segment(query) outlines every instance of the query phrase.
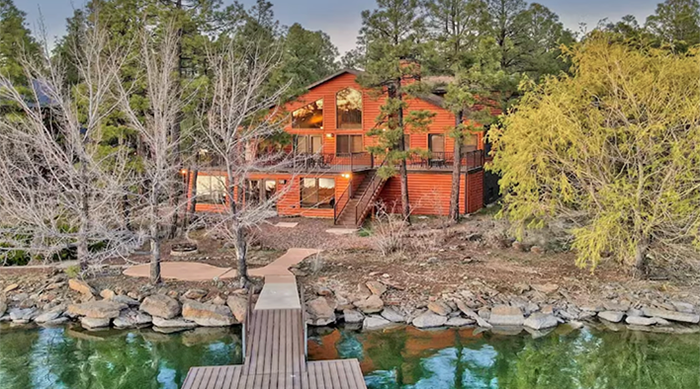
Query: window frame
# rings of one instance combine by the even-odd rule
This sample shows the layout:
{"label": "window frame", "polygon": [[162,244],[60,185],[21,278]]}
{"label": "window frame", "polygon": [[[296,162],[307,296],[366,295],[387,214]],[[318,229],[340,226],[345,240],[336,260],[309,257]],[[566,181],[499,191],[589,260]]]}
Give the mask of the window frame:
{"label": "window frame", "polygon": [[[333,209],[335,204],[335,191],[337,183],[335,178],[321,177],[301,177],[299,183],[299,188],[300,200],[299,207],[305,209]],[[328,204],[321,204],[321,198],[319,193],[320,187],[320,181],[321,179],[329,180],[333,181],[333,194],[329,199]],[[312,203],[308,201],[308,195],[306,198],[304,195],[304,180],[314,180],[315,196],[314,202],[313,200],[313,205],[307,205]],[[305,203],[305,199],[307,200]]]}
{"label": "window frame", "polygon": [[[290,114],[290,128],[297,130],[324,130],[325,114],[325,107],[324,98],[319,98],[305,105],[293,110]],[[320,102],[321,108],[320,107],[321,114],[321,121],[319,127],[309,127],[295,126],[295,119],[294,114],[299,111],[308,107],[315,104],[317,104]]]}
{"label": "window frame", "polygon": [[[356,89],[351,87],[347,87],[338,91],[335,95],[336,113],[335,117],[336,121],[336,130],[359,130],[363,128],[364,110],[364,96],[361,90]],[[359,123],[353,123],[353,127],[343,127],[340,122],[340,111],[338,102],[338,98],[339,94],[344,91],[353,91],[359,93],[360,97],[360,105],[359,109],[360,113],[360,119]]]}
{"label": "window frame", "polygon": [[[336,134],[335,139],[336,137],[335,144],[335,152],[336,156],[348,155],[361,153],[365,151],[364,146],[364,138],[363,134]],[[348,137],[348,152],[340,152],[339,147],[340,137]],[[352,137],[360,137],[360,145],[361,143],[360,151],[352,151]]]}
{"label": "window frame", "polygon": [[[224,205],[227,201],[227,181],[226,176],[214,174],[205,174],[199,173],[194,183],[195,187],[195,200],[197,204],[218,205]],[[199,184],[199,180],[208,181],[208,187],[210,194],[203,197],[202,196]],[[213,181],[218,181],[223,184],[223,189],[217,190],[213,189]],[[214,200],[218,192],[222,197],[218,200]]]}
{"label": "window frame", "polygon": [[[310,155],[320,153],[323,151],[324,142],[323,141],[323,136],[320,134],[294,134],[293,147],[296,154],[306,154]],[[299,150],[299,142],[300,137],[306,139],[306,145],[311,147],[311,151],[307,151],[301,152]],[[317,151],[313,151],[313,138],[319,138],[319,148]]]}

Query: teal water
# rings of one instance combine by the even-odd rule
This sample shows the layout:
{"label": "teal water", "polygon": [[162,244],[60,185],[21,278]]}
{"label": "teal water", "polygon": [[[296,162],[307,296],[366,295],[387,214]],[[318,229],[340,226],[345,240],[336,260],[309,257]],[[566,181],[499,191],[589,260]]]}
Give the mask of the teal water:
{"label": "teal water", "polygon": [[[363,333],[346,329],[311,331],[309,343],[309,359],[359,358],[369,389],[457,389],[498,388],[531,389],[535,388],[648,389],[700,389],[700,335],[667,335],[632,332],[601,332],[593,330],[568,331],[564,328],[535,339],[530,334],[506,335],[478,332],[471,329],[431,331],[420,331],[413,328],[400,328]],[[191,366],[235,364],[241,362],[240,329],[202,329],[174,335],[157,334],[150,330],[90,332],[67,328],[35,329],[0,327],[0,389],[44,389],[49,388],[94,389],[122,389],[179,388]]]}
{"label": "teal water", "polygon": [[240,329],[199,329],[187,333],[168,335],[156,333],[150,330],[134,331],[108,331],[91,333],[64,328],[14,329],[0,326],[0,389],[149,389],[176,389],[180,387],[190,367],[195,366],[240,363],[241,359]]}

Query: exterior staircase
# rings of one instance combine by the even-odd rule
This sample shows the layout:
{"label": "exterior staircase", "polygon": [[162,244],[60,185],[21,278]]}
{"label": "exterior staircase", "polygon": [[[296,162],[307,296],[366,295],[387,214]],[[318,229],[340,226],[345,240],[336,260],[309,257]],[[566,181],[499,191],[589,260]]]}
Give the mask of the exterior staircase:
{"label": "exterior staircase", "polygon": [[348,199],[339,201],[336,206],[341,208],[336,210],[335,224],[340,226],[357,227],[361,226],[365,219],[370,213],[387,180],[382,178],[378,175],[376,169],[368,172],[359,186],[352,191],[352,197],[347,193],[342,196],[348,196]]}

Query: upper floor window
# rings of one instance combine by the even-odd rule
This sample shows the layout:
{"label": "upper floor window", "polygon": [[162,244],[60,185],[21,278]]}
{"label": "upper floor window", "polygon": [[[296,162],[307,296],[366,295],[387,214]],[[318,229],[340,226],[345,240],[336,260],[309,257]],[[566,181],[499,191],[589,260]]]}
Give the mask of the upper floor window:
{"label": "upper floor window", "polygon": [[297,129],[323,129],[323,98],[316,101],[292,112],[292,128]]}
{"label": "upper floor window", "polygon": [[470,133],[466,134],[465,134],[464,138],[463,149],[465,152],[477,150],[478,148],[478,134]]}
{"label": "upper floor window", "polygon": [[352,88],[347,88],[338,92],[336,96],[337,116],[337,129],[357,129],[362,128],[362,93]]}

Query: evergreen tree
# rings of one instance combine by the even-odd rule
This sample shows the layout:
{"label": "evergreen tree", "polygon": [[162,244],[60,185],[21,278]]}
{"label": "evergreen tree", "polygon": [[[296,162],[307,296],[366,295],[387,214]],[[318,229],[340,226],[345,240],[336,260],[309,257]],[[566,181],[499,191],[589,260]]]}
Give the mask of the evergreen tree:
{"label": "evergreen tree", "polygon": [[425,110],[411,110],[407,100],[425,92],[420,82],[420,61],[425,55],[425,44],[422,40],[426,35],[424,20],[418,0],[377,0],[377,9],[372,11],[366,10],[362,12],[363,26],[358,40],[366,52],[364,63],[365,71],[358,79],[364,87],[373,89],[382,96],[383,101],[375,128],[368,133],[377,137],[377,145],[370,148],[371,152],[385,156],[385,165],[377,173],[386,178],[399,174],[401,182],[401,213],[408,222],[410,214],[410,208],[408,192],[406,160],[409,154],[404,141],[404,134],[424,130],[434,114]]}
{"label": "evergreen tree", "polygon": [[28,87],[30,82],[27,78],[23,70],[21,63],[23,58],[30,59],[32,57],[40,54],[40,48],[38,44],[32,36],[30,31],[26,25],[26,14],[15,6],[12,0],[0,0],[0,73],[8,78],[14,85],[23,87],[23,92],[29,93]]}
{"label": "evergreen tree", "polygon": [[655,14],[648,17],[646,23],[648,30],[654,34],[664,43],[670,43],[682,49],[688,46],[700,43],[700,3],[696,0],[666,0],[665,2],[658,4]]}
{"label": "evergreen tree", "polygon": [[428,14],[427,24],[435,44],[435,58],[433,68],[437,74],[454,74],[454,66],[468,66],[471,60],[471,54],[477,47],[484,35],[483,32],[488,28],[489,18],[486,1],[481,0],[431,0],[426,3]]}
{"label": "evergreen tree", "polygon": [[304,29],[300,24],[294,23],[286,32],[283,39],[284,47],[283,63],[277,75],[285,81],[292,80],[290,93],[295,94],[302,93],[304,87],[325,77],[337,70],[336,58],[338,54],[338,50],[332,43],[329,36],[322,31],[312,31]]}

